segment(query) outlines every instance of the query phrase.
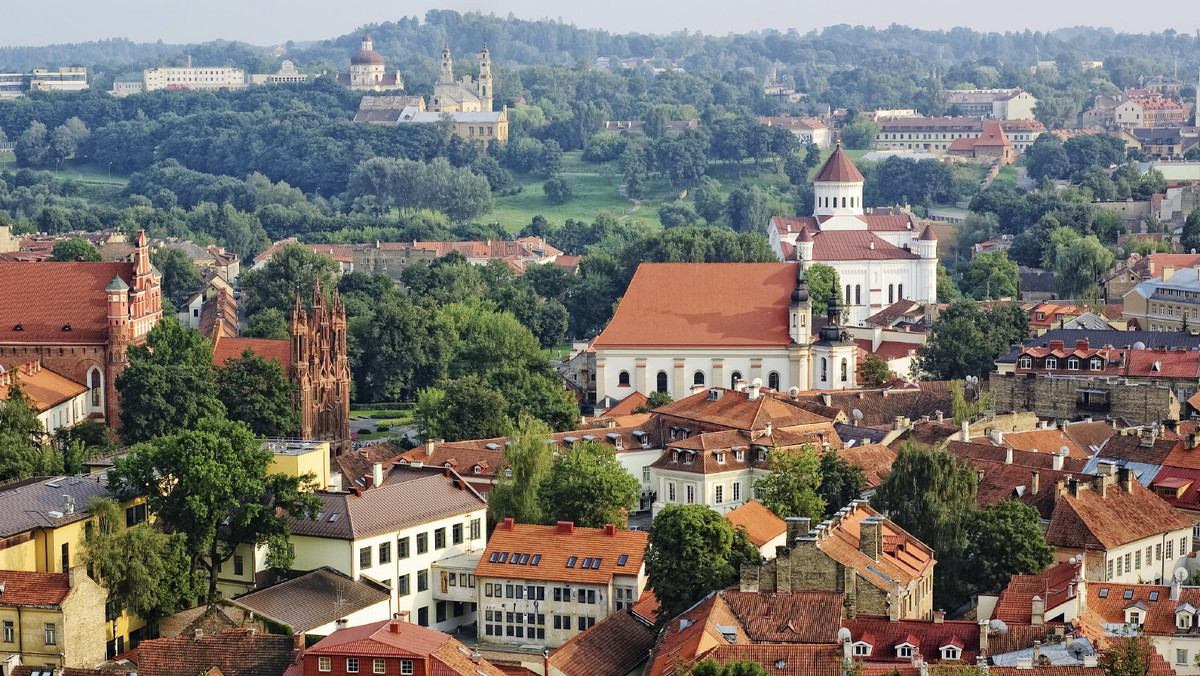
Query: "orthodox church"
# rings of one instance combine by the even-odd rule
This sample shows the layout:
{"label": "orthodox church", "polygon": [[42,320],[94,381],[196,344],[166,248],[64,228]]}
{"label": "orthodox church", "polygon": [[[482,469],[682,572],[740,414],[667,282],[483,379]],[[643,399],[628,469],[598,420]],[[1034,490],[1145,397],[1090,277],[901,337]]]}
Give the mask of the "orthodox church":
{"label": "orthodox church", "polygon": [[908,213],[865,213],[863,202],[864,177],[839,145],[814,178],[814,210],[812,216],[795,218],[773,217],[768,228],[768,236],[775,251],[783,260],[800,262],[804,267],[814,262],[829,265],[839,274],[841,300],[847,311],[850,325],[860,325],[869,317],[901,300],[935,303],[937,295],[937,240],[930,226],[922,228],[916,217]]}

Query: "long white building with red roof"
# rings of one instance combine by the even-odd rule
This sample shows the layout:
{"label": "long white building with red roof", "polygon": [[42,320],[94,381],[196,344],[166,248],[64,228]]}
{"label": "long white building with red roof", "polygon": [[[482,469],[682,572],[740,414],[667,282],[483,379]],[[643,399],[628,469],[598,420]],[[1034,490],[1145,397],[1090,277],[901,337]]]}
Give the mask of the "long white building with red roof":
{"label": "long white building with red roof", "polygon": [[783,260],[799,262],[804,265],[822,262],[838,272],[841,299],[848,311],[850,324],[859,325],[869,317],[899,301],[936,302],[937,239],[930,227],[922,228],[914,215],[903,213],[865,213],[863,202],[864,177],[839,145],[814,178],[814,210],[812,216],[792,218],[772,217],[767,234],[774,249]]}

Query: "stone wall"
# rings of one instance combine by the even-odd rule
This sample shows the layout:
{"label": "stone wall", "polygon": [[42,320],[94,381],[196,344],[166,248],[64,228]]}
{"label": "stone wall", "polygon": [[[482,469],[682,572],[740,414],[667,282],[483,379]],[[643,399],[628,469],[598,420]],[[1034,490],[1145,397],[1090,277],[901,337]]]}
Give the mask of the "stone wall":
{"label": "stone wall", "polygon": [[61,628],[65,667],[95,668],[106,659],[105,609],[108,593],[88,576],[84,567],[78,566],[71,571],[73,586],[71,592],[62,605],[64,621]]}
{"label": "stone wall", "polygon": [[1071,420],[1089,417],[1100,419],[1121,417],[1131,425],[1153,424],[1163,419],[1179,419],[1180,403],[1169,384],[1150,382],[1130,382],[1122,378],[1094,377],[1052,378],[1050,377],[992,373],[989,379],[989,388],[995,397],[995,408],[999,411],[1031,411],[1040,416]]}

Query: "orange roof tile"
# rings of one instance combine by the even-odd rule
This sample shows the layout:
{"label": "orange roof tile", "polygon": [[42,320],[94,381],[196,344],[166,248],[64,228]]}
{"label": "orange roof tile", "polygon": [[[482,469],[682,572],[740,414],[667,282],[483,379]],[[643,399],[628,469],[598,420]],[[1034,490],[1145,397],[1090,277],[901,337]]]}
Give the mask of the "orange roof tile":
{"label": "orange roof tile", "polygon": [[929,572],[936,563],[931,549],[888,519],[882,521],[883,544],[882,553],[877,560],[873,560],[860,550],[860,525],[864,518],[881,516],[865,502],[857,502],[851,511],[829,530],[827,535],[819,539],[817,545],[819,549],[831,558],[848,567],[854,568],[860,576],[884,591],[890,591],[889,582],[878,575],[865,573],[869,566],[884,577],[897,580],[904,586]]}
{"label": "orange roof tile", "polygon": [[554,651],[549,658],[549,664],[567,676],[624,676],[646,661],[649,650],[653,647],[656,635],[651,622],[645,622],[630,610],[621,610],[609,616],[584,632],[577,634]]}
{"label": "orange roof tile", "polygon": [[[8,374],[0,373],[0,401],[9,399],[9,388],[5,384],[13,375],[38,412],[45,411],[88,390],[86,386],[41,366],[40,361],[34,361],[14,367]],[[4,370],[0,365],[0,372]]]}
{"label": "orange roof tile", "polygon": [[867,482],[866,487],[870,489],[877,488],[890,474],[892,465],[898,454],[897,450],[881,444],[869,444],[861,446],[854,446],[837,450],[837,455],[851,465],[862,469]]}
{"label": "orange roof tile", "polygon": [[62,603],[70,593],[69,575],[65,573],[48,573],[6,570],[0,570],[0,584],[4,584],[4,590],[0,597],[0,606],[56,606]]}
{"label": "orange roof tile", "polygon": [[644,346],[785,346],[791,344],[786,316],[796,277],[795,263],[643,263],[638,268],[611,321],[595,341],[596,347]]}
{"label": "orange roof tile", "polygon": [[[20,263],[0,262],[0,276],[6,291],[0,294],[0,343],[11,344],[49,343],[86,344],[102,344],[108,341],[108,312],[106,287],[116,276],[132,287],[134,276],[134,264],[126,262],[108,263],[88,262]],[[70,331],[63,330],[69,324]]]}
{"label": "orange roof tile", "polygon": [[1191,527],[1193,520],[1177,511],[1152,491],[1133,479],[1130,492],[1124,491],[1118,482],[1107,486],[1104,498],[1089,484],[1079,484],[1078,496],[1064,490],[1058,495],[1058,502],[1046,532],[1046,542],[1055,546],[1090,549],[1110,549],[1152,536]]}
{"label": "orange roof tile", "polygon": [[[570,582],[585,584],[606,584],[616,575],[639,575],[648,538],[647,532],[602,528],[575,527],[568,522],[553,526],[518,524],[506,519],[494,529],[482,558],[475,571],[476,577],[487,578],[497,577]],[[512,554],[520,554],[521,560],[526,561],[525,555],[530,555],[526,563],[513,565]],[[536,565],[533,558],[539,556]],[[585,568],[584,562],[592,564]]]}
{"label": "orange roof tile", "polygon": [[702,422],[729,429],[748,430],[762,430],[768,422],[776,428],[798,425],[830,423],[831,419],[805,410],[785,399],[768,395],[760,395],[757,399],[751,400],[749,393],[721,388],[711,388],[671,403],[656,410],[657,414],[666,418],[677,418]]}
{"label": "orange roof tile", "polygon": [[648,401],[648,397],[640,392],[634,392],[620,401],[605,413],[606,416],[612,417],[630,415],[634,414],[635,409],[644,406]]}
{"label": "orange roof tile", "polygon": [[215,365],[224,366],[227,360],[241,357],[244,351],[248,349],[265,358],[280,363],[286,375],[291,367],[291,342],[287,340],[281,340],[250,338],[230,338],[220,337],[213,344],[213,360]]}
{"label": "orange roof tile", "polygon": [[751,542],[757,547],[761,547],[786,532],[786,522],[756,500],[751,500],[724,515],[735,528],[743,528]]}

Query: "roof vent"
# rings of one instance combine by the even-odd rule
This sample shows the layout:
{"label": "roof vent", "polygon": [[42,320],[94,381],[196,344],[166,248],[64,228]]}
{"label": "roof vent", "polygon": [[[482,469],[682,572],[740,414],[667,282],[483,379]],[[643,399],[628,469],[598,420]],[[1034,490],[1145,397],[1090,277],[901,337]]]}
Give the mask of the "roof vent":
{"label": "roof vent", "polygon": [[708,401],[716,401],[720,399],[723,395],[723,391],[717,388],[709,389],[708,396]]}
{"label": "roof vent", "polygon": [[64,332],[69,332],[73,329],[72,328],[70,323],[68,323],[63,326],[61,330]]}

